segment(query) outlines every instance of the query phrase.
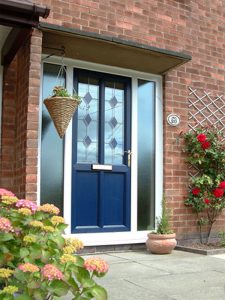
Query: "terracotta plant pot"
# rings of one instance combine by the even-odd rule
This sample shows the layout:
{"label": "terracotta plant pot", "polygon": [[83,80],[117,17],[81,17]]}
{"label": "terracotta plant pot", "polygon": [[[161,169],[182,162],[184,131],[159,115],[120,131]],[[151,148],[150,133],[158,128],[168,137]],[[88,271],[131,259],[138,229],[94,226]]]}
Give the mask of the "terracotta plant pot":
{"label": "terracotta plant pot", "polygon": [[148,236],[148,238],[146,242],[147,250],[154,254],[170,254],[177,244],[176,238],[176,234],[175,233],[169,234],[161,234],[149,233]]}

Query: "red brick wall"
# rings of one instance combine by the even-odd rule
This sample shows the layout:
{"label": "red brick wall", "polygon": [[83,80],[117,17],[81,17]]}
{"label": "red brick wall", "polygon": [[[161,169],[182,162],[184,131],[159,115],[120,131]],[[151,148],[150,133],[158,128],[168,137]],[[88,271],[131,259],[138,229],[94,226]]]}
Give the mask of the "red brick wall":
{"label": "red brick wall", "polygon": [[17,65],[17,61],[15,59],[8,68],[4,68],[4,72],[3,77],[4,79],[3,90],[2,113],[1,143],[0,170],[0,186],[15,191],[14,186],[14,153],[15,133],[16,111],[15,99],[16,95],[16,87],[17,75],[15,71]]}
{"label": "red brick wall", "polygon": [[32,34],[30,45],[30,52],[29,75],[28,103],[27,118],[27,122],[26,139],[27,143],[26,152],[26,197],[31,200],[37,200],[37,176],[38,154],[38,141],[39,119],[39,97],[41,81],[40,82],[41,68],[42,40],[42,33],[38,30],[34,30]]}
{"label": "red brick wall", "polygon": [[38,30],[34,30],[30,39],[21,47],[13,61],[5,70],[3,81],[3,94],[2,127],[1,171],[0,185],[13,191],[20,197],[25,197],[32,200],[36,200],[37,186],[37,165],[38,143],[38,128],[39,106],[40,75],[41,61],[41,54],[42,34]]}
{"label": "red brick wall", "polygon": [[[164,177],[164,187],[169,206],[173,208],[173,223],[175,231],[180,234],[196,232],[194,217],[190,210],[184,207],[183,202],[187,192],[188,176],[183,154],[176,138],[181,130],[188,130],[188,100],[189,86],[202,90],[211,91],[212,95],[225,92],[224,76],[225,54],[224,50],[225,30],[225,10],[224,1],[220,0],[213,1],[203,0],[146,0],[140,1],[128,0],[124,1],[118,0],[36,0],[35,2],[49,6],[51,10],[50,16],[45,22],[86,31],[113,36],[170,50],[186,52],[192,56],[192,61],[167,73],[164,79]],[[28,130],[26,134],[28,138],[26,151],[27,156],[26,165],[27,178],[26,191],[27,195],[35,197],[36,187],[37,111],[37,88],[39,81],[38,76],[31,80],[30,84],[35,82],[35,86],[29,89],[29,111],[27,119]],[[169,127],[166,122],[166,116],[172,112],[179,114],[181,118],[181,123],[179,127]],[[38,69],[38,62],[33,62],[33,66]],[[34,121],[29,118],[33,113]],[[39,60],[40,52],[35,59]],[[31,96],[34,91],[35,95]]]}
{"label": "red brick wall", "polygon": [[[39,1],[39,3],[50,5],[52,11],[47,22],[68,27],[76,28],[81,30],[114,36],[127,40],[131,40],[165,49],[184,52],[192,56],[192,61],[167,73],[164,80],[164,188],[169,205],[173,210],[173,223],[175,231],[180,235],[195,233],[196,229],[195,217],[188,208],[185,208],[183,202],[186,196],[188,187],[188,174],[180,144],[177,138],[180,130],[188,130],[188,86],[202,90],[210,91],[214,95],[225,92],[224,75],[225,56],[224,47],[225,34],[224,1],[218,0],[214,1],[200,0],[195,1],[187,0],[151,0],[139,1],[129,0],[125,1],[115,0],[108,0],[102,1],[98,0],[50,1]],[[168,126],[166,119],[167,115],[172,112],[177,113],[181,118],[181,125],[176,128]]]}

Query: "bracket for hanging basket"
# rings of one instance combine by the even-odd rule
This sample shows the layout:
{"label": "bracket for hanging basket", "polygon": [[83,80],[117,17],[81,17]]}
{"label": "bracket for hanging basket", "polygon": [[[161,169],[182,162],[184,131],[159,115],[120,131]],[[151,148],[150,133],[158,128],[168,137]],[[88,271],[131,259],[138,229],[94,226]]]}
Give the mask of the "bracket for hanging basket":
{"label": "bracket for hanging basket", "polygon": [[63,137],[71,119],[81,101],[80,100],[78,96],[77,98],[71,97],[67,97],[54,96],[47,98],[43,101],[52,119],[56,129],[61,139]]}

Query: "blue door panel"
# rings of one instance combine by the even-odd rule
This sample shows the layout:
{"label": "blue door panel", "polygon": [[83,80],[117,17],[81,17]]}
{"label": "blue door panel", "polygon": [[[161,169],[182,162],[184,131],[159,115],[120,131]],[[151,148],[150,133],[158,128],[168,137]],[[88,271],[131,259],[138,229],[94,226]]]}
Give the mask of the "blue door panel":
{"label": "blue door panel", "polygon": [[125,174],[121,173],[106,173],[104,177],[104,202],[103,200],[104,206],[104,211],[103,209],[104,215],[104,226],[109,225],[125,225],[124,218],[124,212],[126,209],[125,204],[126,196],[124,192],[125,184]]}
{"label": "blue door panel", "polygon": [[98,188],[98,173],[84,172],[80,171],[76,172],[76,176],[74,178],[73,186],[79,186],[83,188],[78,188],[74,190],[74,196],[76,200],[72,207],[73,214],[72,222],[72,226],[77,228],[85,226],[86,227],[98,227],[98,201],[99,197]]}

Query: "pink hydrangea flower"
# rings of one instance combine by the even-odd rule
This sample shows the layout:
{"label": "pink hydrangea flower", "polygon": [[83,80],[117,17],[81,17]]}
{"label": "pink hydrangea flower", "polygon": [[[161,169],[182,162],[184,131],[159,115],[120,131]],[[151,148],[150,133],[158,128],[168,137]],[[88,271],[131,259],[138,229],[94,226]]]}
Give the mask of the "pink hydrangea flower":
{"label": "pink hydrangea flower", "polygon": [[0,217],[0,231],[5,232],[12,232],[14,231],[12,226],[10,220],[4,217]]}
{"label": "pink hydrangea flower", "polygon": [[63,275],[61,271],[55,266],[51,264],[47,264],[41,269],[41,273],[44,278],[50,281],[56,279],[61,280],[63,279]]}
{"label": "pink hydrangea flower", "polygon": [[22,264],[18,266],[18,270],[19,269],[24,272],[27,272],[32,273],[37,272],[39,271],[39,267],[33,264],[29,263],[24,263],[26,264]]}
{"label": "pink hydrangea flower", "polygon": [[11,191],[9,191],[3,188],[0,188],[0,196],[10,196],[15,197],[15,193],[14,195]]}
{"label": "pink hydrangea flower", "polygon": [[18,201],[17,200],[16,207],[21,208],[28,208],[34,213],[37,209],[38,208],[36,204],[33,202],[29,200],[23,199],[22,199]]}
{"label": "pink hydrangea flower", "polygon": [[109,267],[108,265],[103,259],[99,258],[89,258],[85,260],[84,264],[84,268],[88,270],[89,271],[95,271],[99,273],[105,273],[107,272]]}
{"label": "pink hydrangea flower", "polygon": [[49,204],[48,203],[41,205],[38,209],[38,210],[46,213],[58,215],[60,212],[59,208],[52,204]]}

